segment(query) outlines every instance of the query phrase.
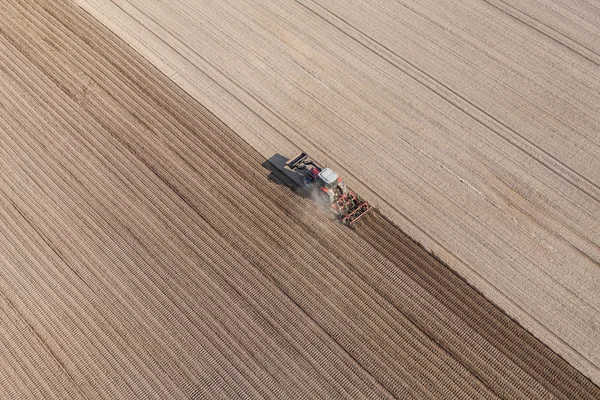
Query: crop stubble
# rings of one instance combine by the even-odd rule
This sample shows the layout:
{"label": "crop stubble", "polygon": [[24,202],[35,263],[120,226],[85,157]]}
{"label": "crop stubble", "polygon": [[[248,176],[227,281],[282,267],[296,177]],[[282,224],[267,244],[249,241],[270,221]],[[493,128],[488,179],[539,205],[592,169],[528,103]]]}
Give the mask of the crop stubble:
{"label": "crop stubble", "polygon": [[0,119],[0,234],[2,346],[2,390],[16,397],[204,397],[219,398],[295,397],[347,398],[428,397],[594,398],[599,396],[598,388],[505,315],[378,214],[355,233],[330,220],[309,201],[292,194],[283,177],[260,166],[265,160],[226,126],[86,14],[66,1],[6,1],[1,9],[0,61],[2,108]]}

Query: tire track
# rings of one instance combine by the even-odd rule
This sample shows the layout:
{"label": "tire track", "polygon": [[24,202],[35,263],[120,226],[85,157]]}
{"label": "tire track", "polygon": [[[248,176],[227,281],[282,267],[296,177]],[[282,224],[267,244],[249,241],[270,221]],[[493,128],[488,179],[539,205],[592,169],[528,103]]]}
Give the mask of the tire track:
{"label": "tire track", "polygon": [[[388,398],[392,397],[445,398],[499,397],[526,398],[564,397],[565,391],[593,396],[597,388],[551,352],[544,353],[538,370],[528,363],[535,342],[524,340],[527,352],[508,345],[506,337],[531,338],[519,325],[494,323],[500,312],[458,278],[451,279],[455,292],[400,267],[418,262],[424,273],[450,273],[385,220],[376,219],[379,231],[366,223],[364,233],[351,231],[331,221],[308,200],[294,197],[282,176],[259,167],[265,161],[233,132],[122,44],[67,2],[37,2],[22,0],[0,9],[2,22],[0,78],[7,83],[0,90],[7,102],[0,117],[0,171],[3,222],[0,226],[9,274],[2,279],[7,298],[19,303],[23,317],[39,326],[46,345],[62,359],[77,385],[108,399],[141,396],[240,398]],[[402,258],[378,242],[390,233],[405,248]],[[26,376],[20,385],[42,387],[51,392],[41,376],[21,370]],[[473,308],[480,311],[476,323],[462,313]]]}

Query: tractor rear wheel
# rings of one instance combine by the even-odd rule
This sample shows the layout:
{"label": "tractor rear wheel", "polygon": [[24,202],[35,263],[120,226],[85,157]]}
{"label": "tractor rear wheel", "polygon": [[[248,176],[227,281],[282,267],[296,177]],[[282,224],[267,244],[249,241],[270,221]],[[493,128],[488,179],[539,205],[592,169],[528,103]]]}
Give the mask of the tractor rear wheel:
{"label": "tractor rear wheel", "polygon": [[319,190],[318,193],[318,199],[322,204],[326,205],[330,204],[331,200],[329,195],[330,194],[322,190]]}

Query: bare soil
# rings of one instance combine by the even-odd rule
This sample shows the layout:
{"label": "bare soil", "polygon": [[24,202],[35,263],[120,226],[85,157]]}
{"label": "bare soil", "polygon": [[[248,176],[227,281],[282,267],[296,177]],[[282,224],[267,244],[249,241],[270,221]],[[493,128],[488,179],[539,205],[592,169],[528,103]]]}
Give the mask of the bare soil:
{"label": "bare soil", "polygon": [[342,173],[349,183],[396,223],[577,368],[600,384],[600,135],[600,6],[588,0],[451,0],[440,2],[420,0],[224,0],[220,1],[100,0],[75,0],[205,106],[267,159],[276,153],[293,154],[303,150]]}
{"label": "bare soil", "polygon": [[108,30],[71,2],[46,0],[5,1],[0,8],[0,286],[0,392],[8,398],[371,398],[600,398],[600,389],[501,311],[381,215],[375,214],[353,231],[342,226],[308,200],[293,193],[289,181],[231,129]]}

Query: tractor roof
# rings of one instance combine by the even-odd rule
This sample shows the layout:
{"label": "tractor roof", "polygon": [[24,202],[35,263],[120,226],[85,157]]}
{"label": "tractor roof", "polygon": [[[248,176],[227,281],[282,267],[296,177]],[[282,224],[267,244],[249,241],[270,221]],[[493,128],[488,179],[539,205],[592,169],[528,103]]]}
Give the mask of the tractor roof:
{"label": "tractor roof", "polygon": [[328,168],[324,168],[319,174],[319,175],[323,181],[327,184],[329,184],[337,181],[338,177],[337,173],[336,173],[332,170]]}

